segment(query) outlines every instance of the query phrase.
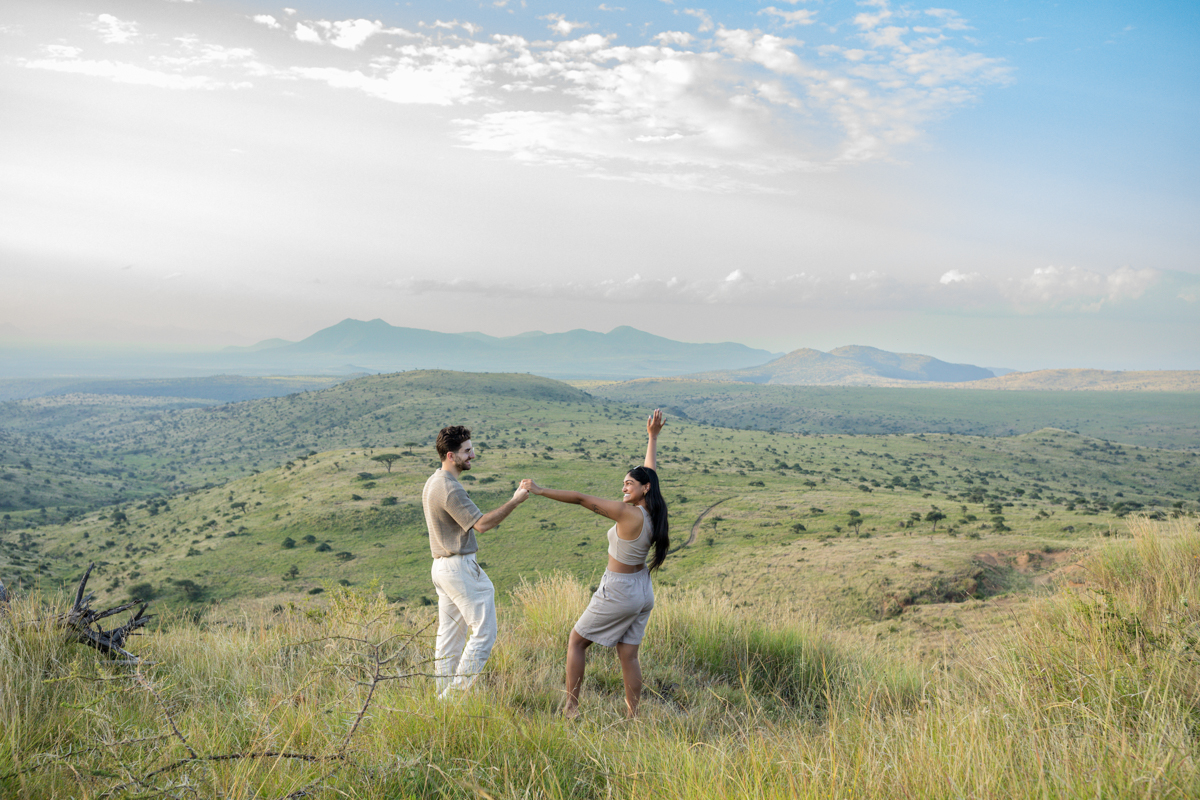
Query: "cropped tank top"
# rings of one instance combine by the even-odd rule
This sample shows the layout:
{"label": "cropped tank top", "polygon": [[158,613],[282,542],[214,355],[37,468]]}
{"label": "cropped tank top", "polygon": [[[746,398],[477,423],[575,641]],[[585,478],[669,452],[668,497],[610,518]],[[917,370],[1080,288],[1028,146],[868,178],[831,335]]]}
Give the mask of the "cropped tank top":
{"label": "cropped tank top", "polygon": [[642,514],[643,522],[641,530],[637,538],[633,540],[623,540],[618,536],[616,523],[608,530],[607,535],[609,544],[608,555],[623,564],[630,566],[644,566],[651,544],[651,538],[653,526],[645,506],[639,506]]}

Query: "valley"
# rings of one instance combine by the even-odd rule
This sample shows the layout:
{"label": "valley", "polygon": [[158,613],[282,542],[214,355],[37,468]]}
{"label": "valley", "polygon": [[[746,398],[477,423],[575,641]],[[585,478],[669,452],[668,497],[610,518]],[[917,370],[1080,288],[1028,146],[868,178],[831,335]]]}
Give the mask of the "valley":
{"label": "valley", "polygon": [[[432,371],[364,377],[316,391],[215,406],[179,408],[160,398],[77,398],[19,403],[8,418],[0,499],[18,507],[26,490],[72,492],[75,505],[8,510],[0,531],[0,577],[13,587],[68,585],[95,561],[95,585],[106,602],[135,597],[204,614],[251,601],[282,605],[315,602],[332,587],[377,585],[401,608],[434,602],[419,491],[436,464],[431,437],[449,419],[472,427],[480,459],[464,481],[481,509],[507,500],[520,478],[608,497],[616,492],[625,470],[642,458],[644,414],[652,405],[606,399],[543,377]],[[656,582],[722,597],[736,606],[787,607],[789,614],[818,616],[872,636],[890,636],[932,658],[952,645],[946,634],[996,622],[999,609],[1032,596],[1049,578],[1066,578],[1078,556],[1121,529],[1128,514],[1176,517],[1197,511],[1199,461],[1194,451],[1125,444],[1052,427],[1006,436],[927,432],[858,435],[723,428],[685,416],[669,416],[659,461],[675,549]],[[603,571],[606,522],[581,510],[532,498],[499,529],[481,537],[481,557],[503,600],[525,581],[560,572],[592,585]],[[820,390],[827,403],[866,409],[882,389]],[[906,417],[911,428],[949,410],[932,402],[923,418],[888,395],[874,413]],[[1123,411],[1090,394],[1075,411],[1097,428]],[[1004,409],[954,410],[963,425],[994,426]],[[1187,442],[1187,421],[1167,408],[1159,417]],[[848,428],[854,416],[829,417]],[[903,397],[937,397],[900,389]]]}

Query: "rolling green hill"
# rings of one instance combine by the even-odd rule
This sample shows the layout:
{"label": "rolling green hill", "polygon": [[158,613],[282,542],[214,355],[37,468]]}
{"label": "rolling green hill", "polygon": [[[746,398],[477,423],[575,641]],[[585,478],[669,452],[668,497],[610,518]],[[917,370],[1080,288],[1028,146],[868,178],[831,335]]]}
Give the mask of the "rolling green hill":
{"label": "rolling green hill", "polygon": [[42,397],[0,404],[0,511],[10,515],[10,525],[63,520],[99,506],[210,486],[273,467],[299,455],[341,448],[420,445],[452,418],[472,419],[485,430],[509,430],[531,415],[543,420],[561,417],[582,425],[625,418],[647,407],[662,406],[700,422],[719,426],[804,433],[888,434],[937,432],[985,436],[1009,436],[1053,427],[1109,441],[1185,450],[1200,447],[1200,431],[1190,395],[1174,393],[911,391],[881,388],[756,386],[675,380],[652,380],[587,386],[590,394],[552,380],[526,375],[433,372],[370,376],[320,390],[223,405],[202,404],[170,396],[122,396],[77,394]]}
{"label": "rolling green hill", "polygon": [[[740,604],[790,599],[855,625],[873,625],[901,615],[913,637],[925,630],[926,608],[1032,589],[1036,575],[1062,567],[1056,554],[1086,550],[1131,511],[1170,515],[1196,509],[1196,456],[1114,444],[1059,430],[1002,438],[950,435],[808,436],[722,429],[673,418],[663,436],[660,468],[676,545],[683,545],[657,578],[661,584],[716,590]],[[109,507],[60,525],[5,527],[0,538],[0,574],[8,583],[57,585],[73,582],[90,561],[98,563],[95,584],[104,600],[154,596],[160,604],[203,608],[257,598],[286,605],[343,582],[359,587],[376,579],[394,601],[407,605],[431,602],[428,545],[419,503],[421,486],[437,463],[430,445],[382,449],[371,445],[305,452],[277,467],[215,486]],[[384,398],[400,439],[414,430],[401,426],[400,400],[421,381],[465,381],[487,389],[496,402],[480,406],[463,400],[473,388],[459,386],[459,419],[472,427],[481,457],[465,482],[484,510],[502,503],[520,478],[615,497],[626,469],[640,460],[644,434],[641,414],[596,402],[562,384],[494,381],[491,376],[431,375],[367,382],[347,395],[367,404],[345,419],[359,419],[374,395]],[[481,557],[503,597],[524,579],[562,570],[591,585],[604,568],[604,521],[580,509],[533,498],[496,531],[481,536]],[[449,413],[444,399],[426,400],[407,409],[408,425]],[[400,455],[390,471],[372,458],[386,452]],[[993,613],[985,601],[976,613]]]}
{"label": "rolling green hill", "polygon": [[591,419],[594,413],[582,413],[607,404],[565,384],[538,376],[430,371],[366,377],[323,389],[238,403],[199,406],[177,398],[76,395],[43,397],[0,404],[0,512],[25,512],[48,508],[47,518],[56,519],[103,503],[168,494],[200,486],[210,486],[277,465],[300,454],[336,448],[426,443],[450,420],[474,419],[483,427],[502,420],[507,426],[548,402],[569,416]]}
{"label": "rolling green hill", "polygon": [[580,382],[593,395],[627,403],[668,407],[693,419],[713,425],[815,434],[830,433],[865,434],[946,433],[980,436],[1011,436],[1053,427],[1121,443],[1186,450],[1200,450],[1200,416],[1196,412],[1196,394],[1184,392],[1079,391],[1000,391],[922,387],[918,388],[816,386],[766,386],[741,383],[668,379],[644,379],[618,383]]}
{"label": "rolling green hill", "polygon": [[[484,510],[505,501],[520,478],[615,497],[626,469],[641,460],[650,393],[631,405],[533,376],[423,372],[365,378],[320,391],[215,407],[180,408],[163,398],[74,397],[6,405],[0,462],[0,498],[95,490],[66,522],[58,509],[7,512],[0,520],[0,576],[16,598],[0,628],[0,703],[17,723],[0,753],[0,784],[25,796],[68,796],[84,782],[95,794],[141,775],[154,790],[279,795],[313,788],[379,798],[428,794],[518,796],[645,793],[647,775],[685,776],[677,795],[743,797],[747,786],[770,785],[769,797],[796,797],[798,764],[822,764],[812,796],[924,796],[975,785],[984,764],[997,796],[1007,797],[1047,763],[1059,764],[1074,795],[1132,796],[1167,774],[1166,794],[1193,795],[1190,723],[1196,706],[1176,703],[1196,687],[1192,640],[1200,454],[1115,441],[1052,427],[1007,436],[920,432],[856,435],[725,428],[672,413],[660,443],[660,468],[675,548],[655,580],[658,604],[644,651],[644,723],[615,726],[622,679],[611,653],[589,651],[585,717],[566,727],[559,719],[563,638],[604,568],[607,521],[578,508],[533,497],[481,540],[480,558],[498,588],[501,633],[479,694],[452,708],[431,699],[426,679],[434,596],[419,491],[436,463],[430,437],[449,420],[471,425],[480,459],[463,481]],[[1077,415],[1082,427],[1185,441],[1191,420],[1182,404],[1123,405],[1101,395],[1081,405],[1015,394],[1010,406],[956,404],[933,391],[825,390],[823,426],[1004,425],[1004,414]],[[136,671],[121,669],[45,627],[41,598],[73,585],[91,562],[97,609],[137,596],[159,615],[133,649],[154,663]],[[377,680],[383,652],[397,679]],[[726,414],[756,400],[733,393]],[[906,406],[896,398],[922,396],[931,404]],[[895,787],[917,764],[923,777]],[[122,499],[96,509],[104,490]],[[669,747],[673,761],[644,762]]]}

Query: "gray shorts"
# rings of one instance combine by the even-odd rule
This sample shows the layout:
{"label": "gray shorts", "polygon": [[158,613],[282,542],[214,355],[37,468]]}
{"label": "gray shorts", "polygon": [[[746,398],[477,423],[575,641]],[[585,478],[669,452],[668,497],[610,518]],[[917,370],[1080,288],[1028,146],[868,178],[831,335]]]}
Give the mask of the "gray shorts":
{"label": "gray shorts", "polygon": [[632,574],[617,573],[606,570],[598,587],[585,611],[574,626],[574,630],[582,637],[596,643],[610,647],[620,643],[639,645],[643,638],[650,613],[654,606],[654,592],[648,571],[644,569]]}

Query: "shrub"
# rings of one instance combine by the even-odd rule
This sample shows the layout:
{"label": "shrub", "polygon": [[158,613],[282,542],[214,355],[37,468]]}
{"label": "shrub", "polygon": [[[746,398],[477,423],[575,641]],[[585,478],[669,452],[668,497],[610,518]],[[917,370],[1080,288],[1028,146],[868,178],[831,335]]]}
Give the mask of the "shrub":
{"label": "shrub", "polygon": [[128,592],[131,600],[135,600],[148,601],[154,599],[157,595],[152,584],[145,582],[135,584],[128,586]]}

